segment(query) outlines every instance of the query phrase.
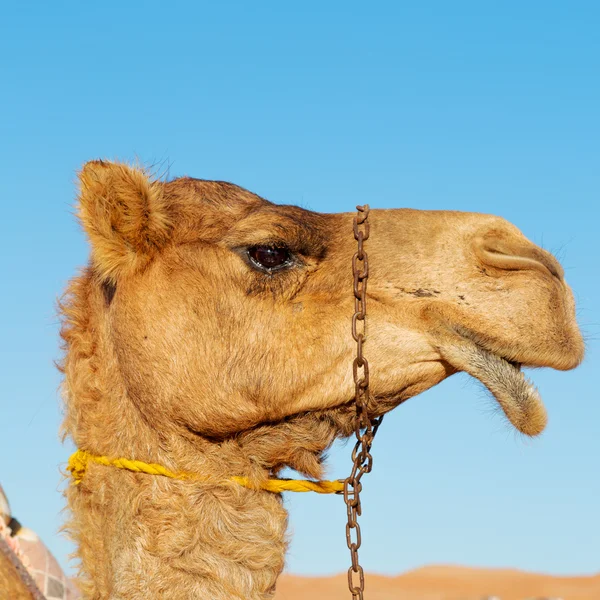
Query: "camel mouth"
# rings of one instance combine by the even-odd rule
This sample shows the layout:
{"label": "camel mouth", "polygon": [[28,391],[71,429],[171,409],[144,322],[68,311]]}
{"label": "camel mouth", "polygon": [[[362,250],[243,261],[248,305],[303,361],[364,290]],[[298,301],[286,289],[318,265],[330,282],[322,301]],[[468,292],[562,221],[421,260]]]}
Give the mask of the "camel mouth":
{"label": "camel mouth", "polygon": [[547,421],[547,414],[539,393],[534,385],[521,370],[521,363],[504,357],[489,350],[471,338],[471,336],[461,335],[460,340],[440,347],[442,358],[459,371],[464,371],[481,382],[495,398],[509,421],[519,431],[530,436],[539,435],[545,428]]}

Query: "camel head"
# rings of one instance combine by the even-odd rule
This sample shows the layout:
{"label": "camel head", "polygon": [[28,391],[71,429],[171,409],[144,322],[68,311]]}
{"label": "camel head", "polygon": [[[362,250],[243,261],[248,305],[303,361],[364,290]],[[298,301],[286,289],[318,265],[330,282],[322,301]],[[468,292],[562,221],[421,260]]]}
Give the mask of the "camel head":
{"label": "camel head", "polygon": [[[165,430],[221,439],[267,427],[284,431],[288,423],[307,421],[346,436],[352,429],[353,401],[352,361],[356,347],[349,330],[353,306],[351,259],[356,247],[351,225],[355,213],[320,214],[292,206],[278,206],[233,184],[184,178],[166,182],[152,180],[142,169],[96,160],[82,169],[79,216],[91,243],[91,260],[88,272],[90,309],[100,316],[97,323],[126,392],[146,421]],[[573,297],[558,261],[502,218],[485,214],[401,209],[370,211],[371,235],[365,246],[369,256],[368,319],[365,353],[371,365],[371,411],[374,416],[385,412],[461,370],[481,381],[494,396],[513,425],[524,434],[537,435],[543,430],[547,416],[538,394],[521,370],[523,366],[570,370],[579,364],[585,351],[575,318]]]}

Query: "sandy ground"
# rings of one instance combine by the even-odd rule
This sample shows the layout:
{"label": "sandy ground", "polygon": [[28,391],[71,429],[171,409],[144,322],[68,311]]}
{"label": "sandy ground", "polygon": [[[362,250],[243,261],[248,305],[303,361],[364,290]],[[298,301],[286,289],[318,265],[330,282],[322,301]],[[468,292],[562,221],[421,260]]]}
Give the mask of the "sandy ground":
{"label": "sandy ground", "polygon": [[[432,566],[415,570],[396,577],[387,577],[367,574],[365,600],[480,600],[491,598],[502,600],[523,600],[547,598],[567,600],[600,600],[600,575],[585,577],[556,577],[547,575],[527,573],[513,570],[479,569],[447,566]],[[288,575],[283,575],[278,582],[276,600],[349,600],[351,596],[348,592],[345,575],[323,578],[311,578]]]}

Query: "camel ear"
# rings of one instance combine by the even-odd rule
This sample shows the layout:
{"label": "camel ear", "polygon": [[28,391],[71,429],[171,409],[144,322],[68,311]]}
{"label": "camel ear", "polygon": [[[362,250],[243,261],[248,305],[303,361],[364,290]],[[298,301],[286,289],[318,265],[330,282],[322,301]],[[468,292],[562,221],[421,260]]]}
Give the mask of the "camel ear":
{"label": "camel ear", "polygon": [[79,218],[90,240],[93,266],[102,278],[115,282],[123,274],[143,268],[169,239],[171,224],[167,203],[163,195],[163,184],[157,181],[153,181],[143,169],[135,168],[122,164],[93,160],[85,165],[80,173]]}

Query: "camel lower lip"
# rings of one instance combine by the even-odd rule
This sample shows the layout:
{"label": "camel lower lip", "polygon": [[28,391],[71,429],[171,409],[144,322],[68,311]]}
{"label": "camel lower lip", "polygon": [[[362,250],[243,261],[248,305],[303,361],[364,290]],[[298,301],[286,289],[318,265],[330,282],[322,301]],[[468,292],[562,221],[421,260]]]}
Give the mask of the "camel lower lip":
{"label": "camel lower lip", "polygon": [[480,381],[490,392],[498,402],[509,421],[521,432],[533,436],[542,432],[547,422],[546,412],[540,397],[535,387],[526,377],[522,371],[520,363],[508,360],[488,350],[470,339],[464,337],[440,348],[443,358],[455,368],[460,371],[464,371]]}

